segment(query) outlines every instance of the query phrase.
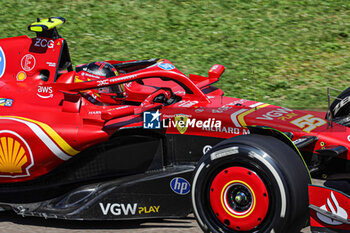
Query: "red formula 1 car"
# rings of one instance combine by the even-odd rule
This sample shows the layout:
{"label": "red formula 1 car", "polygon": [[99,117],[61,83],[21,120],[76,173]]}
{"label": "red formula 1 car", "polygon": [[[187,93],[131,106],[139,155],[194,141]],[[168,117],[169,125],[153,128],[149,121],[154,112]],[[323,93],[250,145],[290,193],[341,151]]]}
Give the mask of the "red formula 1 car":
{"label": "red formula 1 car", "polygon": [[[200,226],[206,232],[298,232],[306,224],[310,214],[312,229],[316,232],[349,232],[350,228],[348,216],[350,212],[349,202],[350,138],[349,120],[350,90],[346,90],[331,104],[329,114],[310,111],[298,111],[254,101],[223,96],[223,91],[211,85],[218,81],[225,68],[221,65],[212,65],[207,77],[191,74],[187,77],[169,61],[164,59],[92,62],[80,65],[73,69],[66,41],[59,36],[56,27],[66,21],[58,16],[32,23],[28,29],[37,33],[35,38],[22,36],[0,40],[0,209],[14,211],[23,216],[36,216],[77,220],[101,220],[182,217],[194,212]],[[327,178],[326,187],[311,186],[311,176]]]}

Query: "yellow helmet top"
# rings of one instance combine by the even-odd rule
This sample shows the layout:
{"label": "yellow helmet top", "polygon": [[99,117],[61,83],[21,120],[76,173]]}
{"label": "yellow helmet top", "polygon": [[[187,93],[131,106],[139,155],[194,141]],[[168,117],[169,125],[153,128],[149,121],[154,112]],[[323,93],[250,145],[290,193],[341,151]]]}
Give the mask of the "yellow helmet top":
{"label": "yellow helmet top", "polygon": [[37,21],[28,26],[28,30],[35,32],[41,32],[53,29],[59,25],[65,23],[65,18],[61,17],[48,17],[50,18],[40,19],[38,17]]}

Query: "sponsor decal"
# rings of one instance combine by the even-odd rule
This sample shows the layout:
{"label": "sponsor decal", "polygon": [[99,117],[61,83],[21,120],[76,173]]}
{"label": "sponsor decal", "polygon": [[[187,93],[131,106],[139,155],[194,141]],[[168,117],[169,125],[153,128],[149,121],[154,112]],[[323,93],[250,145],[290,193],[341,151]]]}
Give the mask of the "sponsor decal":
{"label": "sponsor decal", "polygon": [[169,63],[162,63],[158,65],[158,67],[164,70],[171,70],[175,68],[175,66]]}
{"label": "sponsor decal", "polygon": [[180,177],[176,177],[171,180],[170,185],[171,189],[176,193],[180,195],[185,195],[189,193],[190,191],[190,183],[185,179]]}
{"label": "sponsor decal", "polygon": [[101,111],[91,111],[87,113],[90,115],[100,115],[101,113]]}
{"label": "sponsor decal", "polygon": [[23,81],[27,78],[27,74],[23,71],[19,71],[21,72],[17,73],[16,77],[17,81]]}
{"label": "sponsor decal", "polygon": [[178,106],[181,107],[183,107],[188,108],[193,106],[199,103],[198,101],[194,101],[188,100],[187,101],[183,100],[181,101],[180,101]]}
{"label": "sponsor decal", "polygon": [[109,80],[97,80],[98,84],[97,86],[109,85]]}
{"label": "sponsor decal", "polygon": [[161,114],[158,109],[155,113],[155,111],[145,112],[143,114],[143,128],[146,129],[160,129],[161,127]]}
{"label": "sponsor decal", "polygon": [[13,103],[13,99],[1,98],[0,99],[0,106],[11,107]]}
{"label": "sponsor decal", "polygon": [[238,100],[237,100],[228,104],[229,105],[236,106],[240,106],[249,100],[241,99],[240,99]]}
{"label": "sponsor decal", "polygon": [[212,146],[211,145],[207,145],[203,147],[203,156],[205,154],[212,149]]}
{"label": "sponsor decal", "polygon": [[299,115],[293,112],[291,113],[289,113],[284,116],[278,117],[279,120],[285,121],[297,116]]}
{"label": "sponsor decal", "polygon": [[21,60],[21,66],[24,71],[30,71],[35,67],[36,61],[35,57],[32,54],[28,54],[24,56],[23,57]]}
{"label": "sponsor decal", "polygon": [[290,122],[292,124],[298,127],[304,131],[310,133],[310,132],[318,127],[323,125],[326,124],[326,121],[320,118],[314,116],[310,114],[308,114],[304,116],[296,119]]}
{"label": "sponsor decal", "polygon": [[176,114],[174,118],[175,120],[176,127],[181,134],[183,134],[187,131],[188,125],[188,119],[189,119],[187,115],[182,114],[178,114],[177,116]]}
{"label": "sponsor decal", "polygon": [[108,80],[112,83],[117,82],[118,82],[122,81],[136,78],[138,75],[130,75],[128,76],[122,77],[118,77],[111,79]]}
{"label": "sponsor decal", "polygon": [[160,206],[146,206],[138,207],[138,203],[129,204],[131,203],[126,204],[118,203],[107,203],[105,206],[103,203],[99,203],[103,216],[104,215],[112,214],[112,215],[116,216],[125,215],[123,216],[133,215],[140,214],[138,215],[146,214],[159,213]]}
{"label": "sponsor decal", "polygon": [[29,127],[33,132],[48,148],[55,156],[63,160],[67,160],[80,152],[71,147],[57,132],[48,125],[44,123],[30,119],[22,117],[14,116],[0,116],[0,120],[13,121],[21,123]]}
{"label": "sponsor decal", "polygon": [[205,131],[217,132],[222,133],[226,133],[238,135],[245,134],[250,134],[250,132],[249,130],[245,128],[240,128],[228,127],[222,126],[224,127],[203,127],[202,130]]}
{"label": "sponsor decal", "polygon": [[12,131],[4,130],[0,132],[0,177],[10,177],[12,178],[30,176],[29,170],[34,164],[32,152],[27,142],[19,135]]}
{"label": "sponsor decal", "polygon": [[[259,117],[256,117],[256,119],[266,120],[270,120],[270,121],[275,119],[276,118],[281,119],[279,118],[284,116],[284,114],[288,114],[288,113],[293,111],[293,110],[286,108],[282,108],[284,107],[276,109],[275,109],[268,112]],[[293,115],[291,116],[287,116],[290,117],[286,119],[289,119],[293,117]],[[297,115],[294,112],[295,116]]]}
{"label": "sponsor decal", "polygon": [[194,112],[199,113],[201,113],[206,110],[205,109],[204,107],[201,107],[194,110],[196,111]]}
{"label": "sponsor decal", "polygon": [[[346,219],[348,218],[348,215],[345,209],[339,205],[339,204],[333,192],[331,192],[330,196],[330,200],[328,197],[327,199],[327,203],[319,208],[321,208],[323,210],[330,212],[335,215],[343,218]],[[321,221],[329,225],[342,225],[343,223],[332,219],[321,214],[317,212],[316,215]]]}
{"label": "sponsor decal", "polygon": [[137,203],[131,204],[127,204],[111,203],[107,203],[105,206],[103,203],[99,203],[100,207],[102,211],[103,215],[107,215],[110,213],[113,215],[118,216],[123,215],[127,216],[128,215],[135,215],[136,213],[137,207]]}
{"label": "sponsor decal", "polygon": [[46,62],[46,64],[50,67],[56,67],[56,63],[52,62]]}
{"label": "sponsor decal", "polygon": [[212,113],[222,113],[230,109],[232,109],[233,106],[240,106],[244,103],[248,101],[247,100],[241,99],[239,100],[237,100],[233,102],[231,102],[220,107],[216,109],[212,109]]}
{"label": "sponsor decal", "polygon": [[223,149],[219,151],[217,151],[211,154],[210,157],[212,161],[216,159],[239,153],[238,149],[240,148],[237,147],[232,147],[224,149]]}
{"label": "sponsor decal", "polygon": [[53,92],[52,87],[44,86],[38,86],[37,95],[38,97],[46,99],[49,98],[53,98]]}
{"label": "sponsor decal", "polygon": [[1,46],[0,47],[0,78],[2,77],[5,72],[6,66],[6,58],[3,50]]}
{"label": "sponsor decal", "polygon": [[138,213],[141,214],[159,213],[160,206],[152,206],[146,207],[147,206],[143,207],[138,207]]}
{"label": "sponsor decal", "polygon": [[222,113],[232,108],[232,107],[228,105],[223,105],[225,106],[222,106],[217,109],[212,109],[212,113]]}
{"label": "sponsor decal", "polygon": [[107,112],[111,111],[115,111],[128,108],[131,106],[124,105],[126,106],[122,106],[114,108],[108,109]]}
{"label": "sponsor decal", "polygon": [[36,38],[36,40],[34,46],[36,47],[49,48],[53,48],[54,46],[54,42],[53,40],[49,40],[41,38]]}
{"label": "sponsor decal", "polygon": [[129,108],[129,106],[125,105],[126,106],[122,106],[114,108],[107,110],[108,111],[112,111],[119,110],[127,108]]}

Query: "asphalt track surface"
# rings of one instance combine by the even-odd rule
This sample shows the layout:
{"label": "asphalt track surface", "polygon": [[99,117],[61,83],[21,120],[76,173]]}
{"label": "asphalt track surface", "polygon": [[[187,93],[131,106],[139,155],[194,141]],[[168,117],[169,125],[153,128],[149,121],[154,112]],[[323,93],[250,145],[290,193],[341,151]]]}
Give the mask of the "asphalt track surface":
{"label": "asphalt track surface", "polygon": [[[33,217],[25,217],[25,218],[9,212],[10,213],[1,213],[0,216],[1,221],[0,226],[0,233],[65,233],[72,232],[76,233],[80,232],[89,233],[154,233],[203,233],[192,215],[184,219],[170,219],[146,221],[87,221],[73,221],[50,219],[45,220],[45,219]],[[305,228],[300,233],[310,233],[309,228]]]}
{"label": "asphalt track surface", "polygon": [[[186,233],[203,233],[196,222],[195,218],[191,215],[183,219],[161,219],[163,220],[131,221],[72,221],[52,219],[46,219],[35,217],[26,217],[24,218],[12,212],[0,212],[0,233],[66,233],[70,232],[99,233],[164,233],[177,233],[181,232]],[[311,233],[309,227],[303,229],[300,233]],[[314,184],[322,186],[323,182],[318,180],[313,180]]]}

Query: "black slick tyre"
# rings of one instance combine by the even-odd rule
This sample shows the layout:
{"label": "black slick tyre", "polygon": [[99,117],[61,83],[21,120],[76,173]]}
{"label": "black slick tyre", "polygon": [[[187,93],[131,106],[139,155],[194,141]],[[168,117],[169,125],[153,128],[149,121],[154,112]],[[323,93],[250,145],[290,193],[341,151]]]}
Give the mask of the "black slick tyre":
{"label": "black slick tyre", "polygon": [[308,219],[308,185],[310,181],[308,171],[299,155],[289,146],[277,139],[270,136],[256,135],[252,134],[239,136],[224,141],[218,144],[200,160],[194,173],[192,188],[192,201],[194,213],[198,223],[204,232],[226,232],[230,233],[243,232],[295,233],[300,231]]}
{"label": "black slick tyre", "polygon": [[332,103],[330,107],[330,109],[327,115],[332,114],[332,117],[335,118],[344,117],[350,114],[350,88],[348,88],[342,92]]}

